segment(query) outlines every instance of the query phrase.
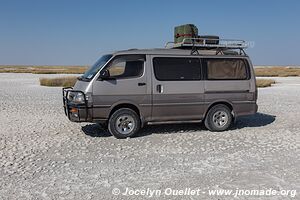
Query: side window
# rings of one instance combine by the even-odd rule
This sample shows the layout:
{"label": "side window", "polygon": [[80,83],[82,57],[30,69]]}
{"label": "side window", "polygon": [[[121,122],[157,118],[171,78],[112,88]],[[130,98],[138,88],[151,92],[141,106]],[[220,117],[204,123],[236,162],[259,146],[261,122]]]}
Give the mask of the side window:
{"label": "side window", "polygon": [[201,78],[201,71],[200,60],[197,58],[183,58],[161,57],[157,57],[153,59],[153,61],[154,71],[156,79],[162,81],[175,81],[200,80]]}
{"label": "side window", "polygon": [[227,59],[217,58],[215,59],[204,59],[204,65],[206,66],[207,78],[209,80],[243,80],[248,79],[248,65],[247,65],[245,60],[241,59]]}
{"label": "side window", "polygon": [[145,56],[143,55],[125,55],[123,56],[117,56],[112,62],[107,69],[110,73],[110,75],[111,77],[120,79],[121,78],[129,78],[138,77],[142,76],[144,69]]}

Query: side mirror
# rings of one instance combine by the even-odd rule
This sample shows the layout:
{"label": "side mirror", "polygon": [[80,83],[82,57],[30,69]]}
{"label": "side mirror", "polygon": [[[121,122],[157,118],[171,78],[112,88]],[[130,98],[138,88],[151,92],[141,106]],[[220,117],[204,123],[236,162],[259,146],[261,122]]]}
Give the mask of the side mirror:
{"label": "side mirror", "polygon": [[103,80],[111,78],[110,77],[110,72],[106,69],[105,69],[101,71],[99,77],[99,78]]}

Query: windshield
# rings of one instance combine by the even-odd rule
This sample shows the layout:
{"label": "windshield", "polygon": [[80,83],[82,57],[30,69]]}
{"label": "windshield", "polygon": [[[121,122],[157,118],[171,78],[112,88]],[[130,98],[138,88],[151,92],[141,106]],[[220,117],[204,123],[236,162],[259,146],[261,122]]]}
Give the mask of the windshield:
{"label": "windshield", "polygon": [[92,79],[95,75],[104,65],[112,56],[110,53],[109,55],[105,55],[103,56],[93,65],[79,78],[84,79],[88,79],[88,80]]}

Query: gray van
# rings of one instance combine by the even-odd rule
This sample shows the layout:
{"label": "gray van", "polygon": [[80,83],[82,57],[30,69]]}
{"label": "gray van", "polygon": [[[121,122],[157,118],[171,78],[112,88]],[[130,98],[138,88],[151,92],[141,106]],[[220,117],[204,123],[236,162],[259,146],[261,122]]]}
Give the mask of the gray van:
{"label": "gray van", "polygon": [[126,138],[132,136],[138,132],[140,128],[147,124],[195,122],[204,121],[205,126],[211,131],[223,131],[229,128],[233,121],[240,116],[255,114],[257,110],[257,91],[254,71],[249,57],[244,53],[239,53],[228,48],[218,49],[198,49],[191,54],[191,49],[134,49],[117,52],[103,56],[80,77],[73,88],[63,88],[63,95],[64,109],[67,116],[72,122],[89,122],[98,123],[108,128],[111,134],[118,138]]}

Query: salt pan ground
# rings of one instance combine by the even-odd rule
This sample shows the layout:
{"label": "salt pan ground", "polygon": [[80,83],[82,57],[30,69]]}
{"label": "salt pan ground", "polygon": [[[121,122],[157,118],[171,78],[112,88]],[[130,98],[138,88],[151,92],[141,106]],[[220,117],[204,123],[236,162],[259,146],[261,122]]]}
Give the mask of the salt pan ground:
{"label": "salt pan ground", "polygon": [[[259,96],[258,101],[259,109],[256,115],[239,119],[231,130],[219,133],[208,132],[201,124],[168,125],[150,126],[145,127],[137,137],[123,140],[116,139],[97,125],[85,123],[79,124],[68,121],[63,112],[62,105],[61,88],[39,87],[39,77],[50,77],[59,75],[5,74],[0,74],[0,199],[144,199],[146,196],[125,196],[112,194],[113,189],[117,188],[123,193],[127,188],[136,189],[156,189],[163,190],[167,188],[180,189],[188,188],[201,190],[201,196],[160,196],[155,199],[234,199],[229,196],[208,196],[208,189],[267,189],[272,188],[276,190],[288,189],[300,191],[300,78],[295,77],[283,78],[274,78],[278,83],[269,88],[259,89]],[[258,197],[260,199],[300,199],[299,193],[295,198],[279,196]],[[259,199],[256,197],[246,196],[239,199]]]}

